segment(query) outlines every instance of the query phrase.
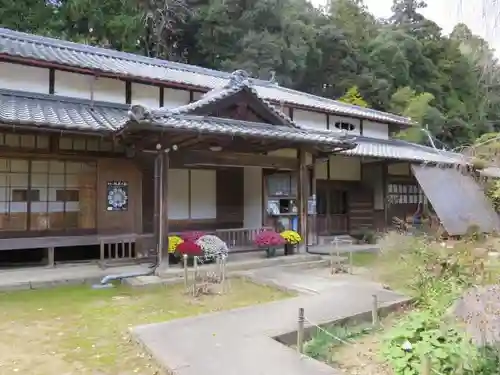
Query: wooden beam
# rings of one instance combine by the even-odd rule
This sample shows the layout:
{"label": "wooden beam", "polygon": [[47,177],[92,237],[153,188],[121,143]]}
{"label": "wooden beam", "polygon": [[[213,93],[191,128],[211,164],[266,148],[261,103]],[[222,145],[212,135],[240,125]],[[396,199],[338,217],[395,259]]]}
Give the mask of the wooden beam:
{"label": "wooden beam", "polygon": [[178,151],[176,155],[176,161],[186,165],[203,165],[226,166],[237,166],[242,167],[247,166],[251,166],[276,169],[297,170],[298,166],[298,160],[293,158],[255,154],[232,153],[205,151]]}
{"label": "wooden beam", "polygon": [[308,240],[308,231],[307,224],[308,214],[307,210],[308,192],[307,166],[306,153],[304,149],[299,149],[298,156],[298,185],[297,189],[298,195],[298,208],[299,212],[298,223],[298,229],[299,233],[303,238],[303,243],[307,250]]}

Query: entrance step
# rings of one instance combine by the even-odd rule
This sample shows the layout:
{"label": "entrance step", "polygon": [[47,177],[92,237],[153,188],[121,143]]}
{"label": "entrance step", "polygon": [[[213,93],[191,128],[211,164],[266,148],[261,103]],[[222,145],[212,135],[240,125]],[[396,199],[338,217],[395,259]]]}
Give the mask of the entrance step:
{"label": "entrance step", "polygon": [[338,241],[339,245],[344,245],[351,244],[355,243],[355,241],[351,236],[347,234],[342,234],[344,235],[330,236],[319,236],[318,240],[318,244],[321,245],[328,245],[332,244],[336,240]]}
{"label": "entrance step", "polygon": [[[304,270],[322,268],[329,267],[330,263],[330,259],[321,259],[319,260],[315,260],[306,262],[296,263],[286,264],[279,267],[283,269]],[[345,257],[341,257],[339,262],[344,262],[346,258]]]}
{"label": "entrance step", "polygon": [[[299,264],[323,260],[322,255],[305,254],[301,254],[285,256],[279,256],[272,258],[266,258],[259,254],[251,255],[249,254],[245,257],[241,255],[232,255],[230,254],[228,259],[227,268],[227,272],[252,270],[269,267],[284,266],[294,264]],[[157,276],[166,279],[173,279],[182,278],[184,273],[182,265],[176,264],[178,265],[173,265],[168,268],[160,269],[157,270]],[[199,270],[208,269],[215,266],[214,264],[210,264],[206,265],[201,265]]]}

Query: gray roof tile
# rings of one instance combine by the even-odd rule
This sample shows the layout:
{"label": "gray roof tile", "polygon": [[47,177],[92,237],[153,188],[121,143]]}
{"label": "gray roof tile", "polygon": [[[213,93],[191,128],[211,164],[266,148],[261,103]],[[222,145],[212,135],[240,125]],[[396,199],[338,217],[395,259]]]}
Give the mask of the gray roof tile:
{"label": "gray roof tile", "polygon": [[93,103],[85,100],[66,98],[42,94],[37,94],[15,91],[0,90],[0,122],[6,124],[46,127],[83,131],[112,131],[121,126],[128,120],[127,112],[128,106],[97,102]]}
{"label": "gray roof tile", "polygon": [[223,87],[211,90],[202,96],[199,100],[179,107],[173,108],[161,107],[163,108],[153,108],[145,109],[152,118],[166,115],[187,114],[193,114],[200,113],[197,111],[207,106],[234,95],[240,92],[245,91],[260,101],[264,107],[273,114],[278,117],[280,122],[291,127],[299,128],[290,117],[275,107],[268,101],[260,96],[244,71],[241,70],[233,72],[230,79]]}
{"label": "gray roof tile", "polygon": [[353,141],[358,145],[354,149],[343,151],[342,154],[356,156],[360,156],[387,159],[403,160],[407,161],[435,163],[450,164],[462,164],[467,163],[467,159],[463,155],[447,151],[437,150],[433,148],[404,141],[393,139],[386,140],[360,136],[356,136]]}
{"label": "gray roof tile", "polygon": [[[294,142],[308,143],[319,146],[344,147],[353,147],[352,137],[348,136],[343,133],[334,133],[327,131],[308,130],[286,126],[252,122],[206,116],[182,115],[169,115],[171,114],[147,120],[152,126],[210,134],[217,134],[234,136],[255,137]],[[133,127],[137,122],[132,121],[127,125]]]}
{"label": "gray roof tile", "polygon": [[[84,68],[126,76],[186,84],[208,90],[224,86],[230,78],[230,74],[214,70],[126,53],[69,42],[0,28],[0,53],[6,55],[45,61],[76,67]],[[259,96],[266,99],[343,115],[359,117],[382,122],[406,125],[412,124],[408,118],[370,109],[359,107],[281,87],[270,82],[251,79]]]}

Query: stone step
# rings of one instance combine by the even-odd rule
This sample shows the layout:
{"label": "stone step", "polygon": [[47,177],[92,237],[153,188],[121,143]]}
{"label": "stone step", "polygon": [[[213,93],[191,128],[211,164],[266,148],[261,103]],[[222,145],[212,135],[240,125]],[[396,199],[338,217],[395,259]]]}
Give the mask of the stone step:
{"label": "stone step", "polygon": [[343,245],[350,244],[354,243],[355,241],[350,235],[344,234],[345,235],[331,236],[319,236],[318,241],[319,245],[328,245],[333,243],[336,239],[339,243],[339,245]]}
{"label": "stone step", "polygon": [[[328,267],[330,264],[330,260],[328,259],[319,259],[321,260],[316,260],[305,262],[286,264],[279,267],[281,268],[299,270],[303,270]],[[340,260],[342,262],[346,260],[342,256]]]}

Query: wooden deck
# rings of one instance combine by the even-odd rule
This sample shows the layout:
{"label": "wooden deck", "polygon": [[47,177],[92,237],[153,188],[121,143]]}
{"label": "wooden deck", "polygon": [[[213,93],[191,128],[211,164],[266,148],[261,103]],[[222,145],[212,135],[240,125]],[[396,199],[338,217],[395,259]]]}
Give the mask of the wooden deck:
{"label": "wooden deck", "polygon": [[[80,246],[99,246],[99,264],[104,267],[148,260],[155,254],[156,246],[154,234],[99,234],[72,236],[52,236],[40,237],[8,238],[0,239],[0,251],[8,251],[28,249],[47,249],[47,265],[51,267],[55,266],[54,254],[56,249]],[[261,227],[259,228],[246,228],[224,229],[217,230],[207,233],[216,235],[227,243],[230,253],[236,253],[258,251],[254,244],[255,238],[262,230],[273,229],[269,227]],[[182,233],[171,233],[178,235]]]}

